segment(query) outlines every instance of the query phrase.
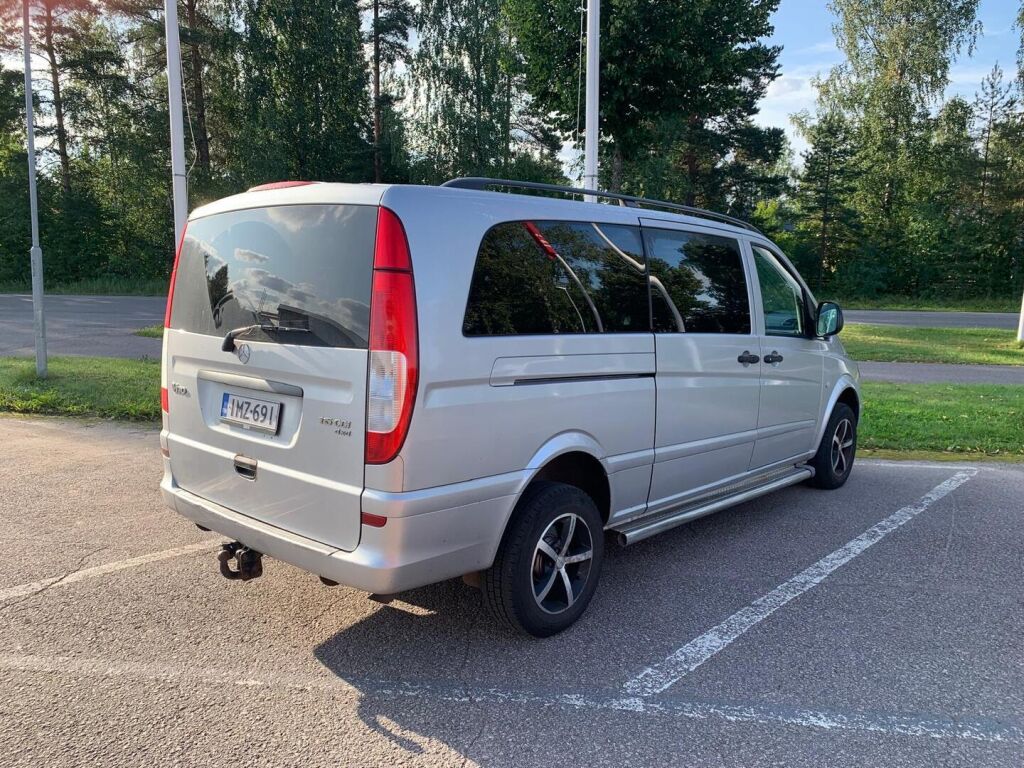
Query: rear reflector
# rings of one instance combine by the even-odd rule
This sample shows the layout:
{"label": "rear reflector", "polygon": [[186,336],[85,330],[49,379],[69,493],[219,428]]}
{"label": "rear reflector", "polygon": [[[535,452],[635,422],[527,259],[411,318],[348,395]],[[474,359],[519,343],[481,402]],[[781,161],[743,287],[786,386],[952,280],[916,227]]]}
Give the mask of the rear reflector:
{"label": "rear reflector", "polygon": [[369,334],[369,369],[366,444],[366,463],[381,464],[391,461],[398,453],[406,437],[415,400],[418,377],[418,332],[413,274],[407,238],[402,223],[394,212],[381,206],[379,210],[374,261]]}
{"label": "rear reflector", "polygon": [[252,192],[274,190],[309,185],[319,183],[314,181],[290,180],[292,181],[279,181],[255,186],[248,189],[247,192]]}
{"label": "rear reflector", "polygon": [[160,397],[161,403],[161,408],[163,412],[169,412],[169,402],[168,389],[165,387],[161,387]]}
{"label": "rear reflector", "polygon": [[361,514],[361,520],[363,524],[372,527],[380,528],[385,526],[387,522],[387,517],[370,513],[364,511]]}

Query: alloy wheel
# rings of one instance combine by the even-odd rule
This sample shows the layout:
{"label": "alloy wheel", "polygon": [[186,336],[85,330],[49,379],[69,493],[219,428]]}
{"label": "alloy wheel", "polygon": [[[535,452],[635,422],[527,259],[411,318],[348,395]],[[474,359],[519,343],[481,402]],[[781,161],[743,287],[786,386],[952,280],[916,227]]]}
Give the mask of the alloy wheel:
{"label": "alloy wheel", "polygon": [[586,587],[590,574],[593,555],[593,539],[589,527],[583,518],[573,513],[566,513],[556,518],[546,527],[535,548],[531,571],[533,596],[538,606],[546,613],[557,614],[568,610],[578,599]]}
{"label": "alloy wheel", "polygon": [[844,418],[837,425],[832,439],[831,462],[833,471],[837,477],[844,475],[848,470],[852,461],[854,441],[852,421]]}

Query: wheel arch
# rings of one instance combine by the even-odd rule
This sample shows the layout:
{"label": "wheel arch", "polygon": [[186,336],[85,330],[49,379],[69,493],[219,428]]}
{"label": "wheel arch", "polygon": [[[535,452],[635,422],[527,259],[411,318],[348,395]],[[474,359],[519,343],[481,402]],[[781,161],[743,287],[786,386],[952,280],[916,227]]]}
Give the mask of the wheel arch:
{"label": "wheel arch", "polygon": [[822,439],[832,413],[837,403],[842,402],[848,405],[853,409],[858,423],[861,415],[862,403],[859,388],[856,382],[851,376],[844,374],[837,381],[833,387],[822,414],[813,445],[816,450]]}

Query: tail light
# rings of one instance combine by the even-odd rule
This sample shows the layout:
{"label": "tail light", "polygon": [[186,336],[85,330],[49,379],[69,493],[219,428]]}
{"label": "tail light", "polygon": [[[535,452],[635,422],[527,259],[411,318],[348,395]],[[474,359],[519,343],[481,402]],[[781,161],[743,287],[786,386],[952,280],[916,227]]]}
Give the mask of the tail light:
{"label": "tail light", "polygon": [[161,409],[164,413],[169,412],[169,400],[168,389],[165,387],[161,387],[160,393]]}
{"label": "tail light", "polygon": [[164,325],[165,329],[170,327],[173,301],[177,274],[181,254],[187,231],[187,222],[182,230],[180,239],[177,245],[169,286],[165,314]]}
{"label": "tail light", "polygon": [[402,223],[394,212],[381,206],[378,216],[373,275],[369,334],[369,370],[366,439],[366,462],[372,464],[388,463],[397,455],[406,437],[415,400],[418,381],[418,333],[413,274],[408,242]]}

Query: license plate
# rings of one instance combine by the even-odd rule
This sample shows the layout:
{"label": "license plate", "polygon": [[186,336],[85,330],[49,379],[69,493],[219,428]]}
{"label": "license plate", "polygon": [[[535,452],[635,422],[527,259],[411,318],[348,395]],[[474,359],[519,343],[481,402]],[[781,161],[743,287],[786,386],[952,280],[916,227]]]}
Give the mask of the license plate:
{"label": "license plate", "polygon": [[276,434],[278,430],[278,424],[281,407],[280,403],[255,399],[226,392],[223,395],[220,415],[221,421],[241,426],[247,429],[252,429]]}

